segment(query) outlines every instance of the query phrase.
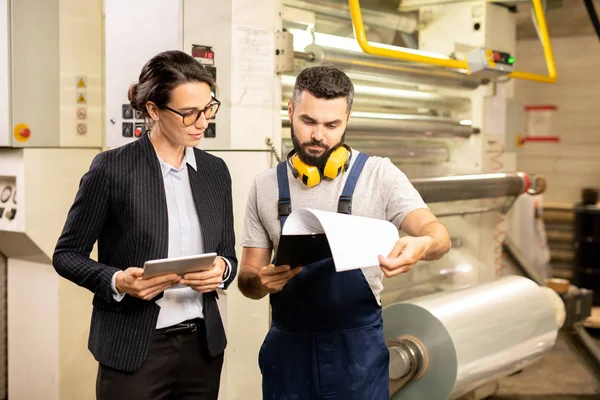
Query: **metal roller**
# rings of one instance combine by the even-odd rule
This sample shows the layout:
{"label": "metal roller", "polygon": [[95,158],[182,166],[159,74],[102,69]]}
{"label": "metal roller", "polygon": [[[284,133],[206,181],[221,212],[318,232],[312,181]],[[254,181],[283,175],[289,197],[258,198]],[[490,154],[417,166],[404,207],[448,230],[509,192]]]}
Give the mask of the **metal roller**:
{"label": "metal roller", "polygon": [[[531,194],[540,194],[545,188],[545,180],[543,176],[534,176],[533,179],[527,174],[520,172],[514,173],[503,173],[468,175],[417,179],[410,180],[413,185],[421,195],[423,199],[426,203],[444,202],[488,198],[517,196],[523,193],[527,192]],[[532,181],[536,183],[534,187]]]}
{"label": "metal roller", "polygon": [[386,306],[383,310],[384,330],[390,355],[390,389],[393,399],[455,399],[486,384],[524,368],[549,352],[555,344],[558,332],[564,323],[564,304],[561,299],[552,289],[541,287],[531,280],[517,276],[508,276],[498,280],[458,291],[439,293]]}
{"label": "metal roller", "polygon": [[[401,135],[407,136],[430,137],[454,137],[469,138],[476,130],[469,126],[464,126],[446,119],[432,117],[426,118],[420,116],[396,114],[389,116],[393,118],[371,118],[359,117],[354,112],[347,126],[347,136],[349,140],[354,136],[358,138],[367,139],[383,139]],[[287,114],[282,114],[282,127],[290,127],[289,120]]]}
{"label": "metal roller", "polygon": [[390,139],[384,141],[380,140],[373,140],[357,138],[350,138],[345,141],[350,146],[370,155],[389,158],[392,163],[397,165],[416,164],[429,164],[431,165],[440,164],[448,161],[450,157],[450,151],[447,145],[440,141],[435,141],[425,142],[424,140],[418,141]]}
{"label": "metal roller", "polygon": [[[389,112],[393,110],[403,109],[408,110],[415,110],[419,108],[433,109],[442,112],[447,112],[451,111],[456,112],[468,111],[471,106],[471,101],[467,98],[444,96],[437,93],[419,91],[415,90],[408,90],[404,87],[386,82],[382,82],[353,79],[355,94],[353,106],[353,110],[372,111],[378,111]],[[284,75],[281,80],[282,82],[283,108],[287,109],[287,100],[292,97],[295,80],[295,76]]]}
{"label": "metal roller", "polygon": [[[450,154],[449,148],[445,143],[436,141],[414,141],[396,138],[380,141],[365,139],[354,138],[350,139],[346,139],[345,143],[354,148],[373,156],[385,157],[389,158],[392,163],[397,165],[416,164],[440,164],[448,161]],[[282,150],[285,155],[293,149],[293,143],[290,137],[282,139]]]}
{"label": "metal roller", "polygon": [[414,84],[458,88],[475,89],[482,83],[480,79],[472,77],[464,73],[422,65],[416,66],[406,63],[381,58],[365,54],[314,45],[306,46],[304,53],[295,52],[295,58],[312,63],[325,64],[332,64],[345,71],[368,72],[392,77],[396,80]]}

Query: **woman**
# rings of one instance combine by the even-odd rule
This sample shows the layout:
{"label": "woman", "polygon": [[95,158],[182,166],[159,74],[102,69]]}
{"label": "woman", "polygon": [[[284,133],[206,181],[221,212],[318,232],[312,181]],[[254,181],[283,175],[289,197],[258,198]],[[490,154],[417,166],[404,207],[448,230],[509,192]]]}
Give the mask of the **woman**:
{"label": "woman", "polygon": [[[83,178],[54,253],[53,264],[59,274],[94,293],[89,349],[99,363],[96,392],[99,399],[217,399],[226,338],[216,301],[215,289],[228,287],[236,275],[237,261],[235,254],[230,174],[227,167],[221,159],[195,148],[201,140],[210,118],[214,117],[221,103],[213,96],[214,79],[194,58],[180,51],[166,51],[155,56],[143,67],[138,81],[129,89],[129,99],[133,108],[143,113],[150,130],[137,141],[99,154]],[[143,280],[141,266],[148,260],[191,255],[211,252],[219,254],[210,270],[182,276],[168,275]],[[98,243],[98,262],[91,260],[89,256],[96,239]]]}

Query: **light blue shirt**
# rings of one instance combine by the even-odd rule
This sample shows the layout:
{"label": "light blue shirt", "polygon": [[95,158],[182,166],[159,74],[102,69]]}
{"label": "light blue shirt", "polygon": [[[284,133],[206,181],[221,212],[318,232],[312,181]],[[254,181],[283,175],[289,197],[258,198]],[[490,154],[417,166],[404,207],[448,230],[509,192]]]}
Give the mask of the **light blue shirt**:
{"label": "light blue shirt", "polygon": [[[169,225],[168,258],[195,255],[204,253],[202,234],[191,188],[187,165],[197,171],[196,158],[192,147],[186,147],[185,156],[179,168],[173,167],[158,157],[164,182]],[[166,289],[163,297],[155,302],[161,307],[156,328],[164,328],[193,318],[203,318],[202,294],[188,287]],[[226,275],[230,275],[231,267],[229,261],[223,257],[226,263]],[[120,301],[125,294],[115,294],[115,300]],[[116,274],[113,278],[113,289],[117,292],[114,286]]]}

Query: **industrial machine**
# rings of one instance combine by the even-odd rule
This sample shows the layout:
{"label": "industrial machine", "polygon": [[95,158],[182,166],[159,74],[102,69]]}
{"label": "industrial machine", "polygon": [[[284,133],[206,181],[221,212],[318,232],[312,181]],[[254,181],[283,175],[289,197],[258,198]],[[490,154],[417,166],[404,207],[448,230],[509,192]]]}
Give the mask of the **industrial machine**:
{"label": "industrial machine", "polygon": [[[271,151],[265,144],[265,138],[277,144],[281,135],[279,113],[280,83],[274,70],[275,34],[279,29],[277,0],[262,4],[260,9],[248,12],[247,3],[240,1],[214,3],[201,0],[170,1],[34,0],[19,1],[1,0],[0,5],[0,143],[0,272],[0,337],[7,336],[8,353],[0,344],[0,393],[0,398],[95,399],[96,362],[87,349],[92,294],[57,276],[50,263],[53,251],[82,176],[88,169],[94,156],[105,149],[117,147],[137,139],[144,130],[143,120],[128,105],[127,88],[136,81],[144,63],[161,50],[174,49],[186,50],[216,76],[218,87],[216,94],[223,104],[220,114],[212,121],[201,147],[225,159],[235,183],[233,190],[235,215],[243,215],[247,191],[254,175],[272,165]],[[268,327],[268,301],[252,302],[232,290],[220,297],[220,307],[230,339],[230,354],[225,361],[221,397],[232,398],[259,390],[259,368],[250,369]],[[241,233],[242,218],[236,218],[236,232]],[[229,375],[236,376],[235,386],[226,380]]]}
{"label": "industrial machine", "polygon": [[0,5],[0,189],[1,195],[0,236],[1,306],[0,337],[4,338],[0,358],[0,398],[76,398],[93,384],[96,366],[85,351],[91,308],[91,294],[59,278],[51,265],[51,258],[68,209],[73,201],[80,178],[103,147],[102,112],[102,66],[101,13],[100,2],[84,2],[75,0],[25,1],[1,0]]}
{"label": "industrial machine", "polygon": [[[476,390],[530,364],[551,350],[565,319],[580,321],[590,314],[589,306],[578,316],[551,289],[543,290],[529,279],[499,278],[516,273],[503,262],[502,247],[508,227],[508,214],[518,196],[537,196],[545,192],[545,177],[516,171],[517,135],[524,130],[523,107],[513,100],[514,79],[528,79],[548,84],[556,81],[556,72],[546,28],[538,1],[533,3],[549,73],[545,76],[519,71],[516,56],[515,19],[507,6],[485,2],[413,2],[412,13],[396,14],[361,9],[359,2],[307,1],[284,0],[284,25],[294,36],[295,69],[283,75],[282,121],[284,129],[283,144],[284,153],[292,147],[285,108],[297,71],[307,65],[330,63],[346,71],[356,84],[356,97],[347,132],[347,143],[372,155],[388,157],[403,170],[437,216],[450,228],[454,249],[440,261],[419,263],[410,273],[384,281],[383,301],[385,330],[391,357],[390,372],[393,398],[457,398],[470,394],[474,399],[494,392],[475,394]],[[514,313],[496,326],[485,319],[486,315],[502,315],[513,306],[530,302],[535,311],[521,317]],[[412,48],[393,46],[394,38],[401,36],[409,45],[416,29],[419,33]],[[352,31],[344,30],[344,18],[353,20]],[[504,329],[512,332],[512,342],[504,340]],[[498,305],[486,304],[485,298],[499,299]],[[519,291],[525,297],[514,303],[518,296],[506,296]],[[497,343],[497,348],[483,342],[478,337]],[[373,39],[367,41],[366,30]]]}
{"label": "industrial machine", "polygon": [[[435,315],[436,301],[458,302],[458,291],[476,300],[484,294],[524,288],[526,298],[538,307],[543,349],[520,360],[508,357],[505,362],[531,361],[551,348],[559,326],[562,303],[525,280],[499,277],[508,274],[499,254],[507,223],[505,218],[516,197],[543,193],[546,181],[532,171],[516,171],[516,139],[524,122],[521,106],[512,100],[513,82],[507,78],[532,78],[519,73],[515,57],[514,17],[506,7],[481,0],[443,4],[420,4],[409,13],[386,13],[360,9],[358,1],[343,2],[282,0],[250,1],[167,0],[0,0],[0,272],[0,314],[0,337],[7,334],[8,354],[0,347],[0,399],[3,387],[12,398],[93,399],[97,364],[86,348],[92,294],[58,277],[50,265],[52,253],[81,178],[98,152],[133,142],[145,132],[144,120],[128,105],[127,92],[148,59],[162,50],[179,49],[191,54],[216,77],[221,108],[199,147],[224,159],[232,175],[236,234],[241,235],[247,192],[253,177],[285,156],[291,147],[289,123],[284,111],[298,70],[309,65],[331,63],[346,71],[355,84],[356,97],[346,142],[364,152],[389,158],[403,170],[453,235],[454,250],[438,263],[420,263],[412,272],[386,281],[382,296],[396,390],[440,367],[433,364],[440,354],[423,338],[407,342],[401,335],[416,333],[399,318],[409,303]],[[261,381],[256,357],[269,325],[269,300],[249,301],[232,285],[219,303],[229,338],[222,381],[221,399],[260,399]],[[464,364],[455,365],[461,390],[454,390],[448,379],[448,394],[460,395],[513,371],[504,365],[496,370],[478,370],[478,378],[463,378]],[[366,54],[367,45],[389,49],[397,33],[413,45],[399,61],[388,54]],[[498,351],[505,353],[532,337],[519,336]],[[459,320],[475,333],[480,321],[471,317]],[[453,341],[452,320],[439,318]],[[384,43],[366,42],[365,29],[374,34]],[[461,343],[454,342],[457,357],[462,357]],[[421,63],[430,58],[437,60],[435,66]],[[504,322],[518,324],[523,320],[508,318]],[[45,330],[31,329],[31,321]]]}

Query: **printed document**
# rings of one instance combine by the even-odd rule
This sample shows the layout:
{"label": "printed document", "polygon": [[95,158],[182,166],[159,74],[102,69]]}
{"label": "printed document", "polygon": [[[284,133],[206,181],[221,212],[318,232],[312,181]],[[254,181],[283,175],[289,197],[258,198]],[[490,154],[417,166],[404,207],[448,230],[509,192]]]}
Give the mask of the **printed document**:
{"label": "printed document", "polygon": [[332,257],[337,271],[343,271],[361,268],[379,266],[378,255],[387,256],[393,248],[399,237],[398,229],[389,221],[311,209],[299,209],[292,212],[288,217],[283,228],[277,253],[277,265],[289,265],[295,267],[326,258]]}

